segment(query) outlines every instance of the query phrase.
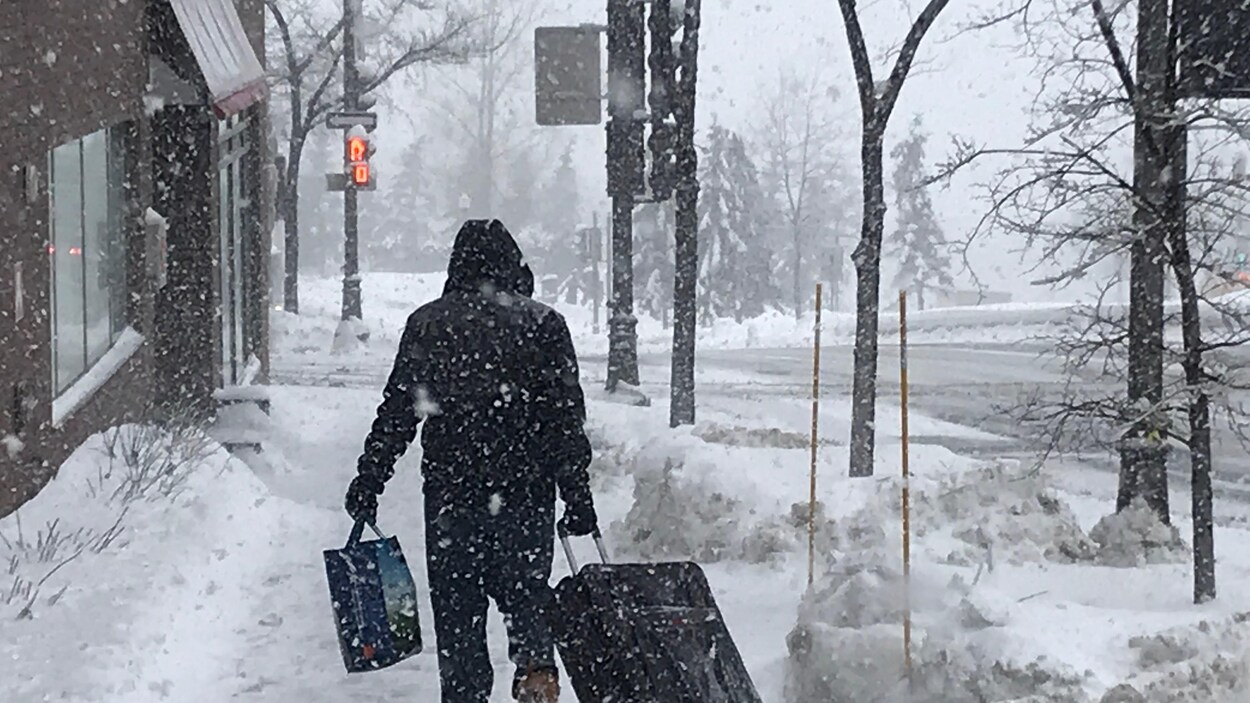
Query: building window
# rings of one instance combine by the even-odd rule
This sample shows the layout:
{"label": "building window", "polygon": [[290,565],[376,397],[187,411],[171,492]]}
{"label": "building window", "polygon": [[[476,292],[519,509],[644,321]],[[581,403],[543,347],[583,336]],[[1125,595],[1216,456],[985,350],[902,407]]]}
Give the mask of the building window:
{"label": "building window", "polygon": [[245,167],[250,147],[248,139],[249,120],[235,116],[219,123],[218,142],[220,152],[218,177],[219,197],[219,239],[222,340],[220,359],[223,371],[223,381],[227,386],[240,383],[243,376],[250,347],[244,322],[244,301],[249,293],[244,264],[247,257],[247,233],[252,225],[249,192],[250,185]]}
{"label": "building window", "polygon": [[118,136],[113,130],[103,130],[54,148],[49,158],[51,239],[49,247],[52,275],[53,380],[58,393],[68,388],[107,352],[126,326],[125,302],[124,161]]}

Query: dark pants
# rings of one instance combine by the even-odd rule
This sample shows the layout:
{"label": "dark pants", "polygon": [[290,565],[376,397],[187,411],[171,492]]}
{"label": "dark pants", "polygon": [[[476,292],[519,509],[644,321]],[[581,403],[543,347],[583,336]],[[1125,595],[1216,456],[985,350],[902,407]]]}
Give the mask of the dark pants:
{"label": "dark pants", "polygon": [[505,618],[509,642],[509,654],[518,678],[531,669],[555,669],[554,647],[544,611],[553,598],[549,583],[553,560],[555,491],[537,488],[528,495],[510,495],[492,508],[489,501],[471,505],[453,504],[427,494],[425,507],[427,567],[437,644],[442,703],[487,703],[495,679],[486,641],[488,599],[493,600]]}

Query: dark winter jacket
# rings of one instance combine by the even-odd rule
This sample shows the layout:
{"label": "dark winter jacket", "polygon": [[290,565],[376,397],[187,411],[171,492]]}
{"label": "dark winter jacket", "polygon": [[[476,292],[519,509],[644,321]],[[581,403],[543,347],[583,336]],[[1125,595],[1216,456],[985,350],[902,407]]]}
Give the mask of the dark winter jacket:
{"label": "dark winter jacket", "polygon": [[359,472],[386,481],[393,473],[394,464],[412,442],[422,421],[423,475],[427,498],[448,502],[477,501],[493,495],[556,484],[566,501],[589,496],[588,467],[592,451],[584,431],[585,409],[576,356],[566,322],[558,312],[520,293],[533,282],[516,243],[501,222],[468,221],[456,236],[443,296],[415,311],[407,321],[393,369],[358,466]]}

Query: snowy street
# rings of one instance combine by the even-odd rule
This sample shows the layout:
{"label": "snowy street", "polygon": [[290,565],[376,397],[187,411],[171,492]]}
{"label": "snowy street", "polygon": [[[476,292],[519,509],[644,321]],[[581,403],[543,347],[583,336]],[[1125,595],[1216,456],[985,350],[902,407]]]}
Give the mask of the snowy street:
{"label": "snowy street", "polygon": [[[916,344],[909,351],[910,402],[915,411],[950,424],[925,439],[964,454],[986,457],[1003,456],[1032,457],[1046,448],[1047,439],[1015,422],[1013,410],[1031,395],[1058,400],[1070,382],[1057,359],[1035,344],[988,343]],[[700,351],[696,375],[700,399],[726,404],[737,398],[810,397],[812,351],[799,348],[757,348],[734,350],[712,349]],[[387,361],[381,358],[371,364],[342,364],[287,355],[274,360],[275,376],[279,381],[323,386],[380,387],[390,369]],[[1250,454],[1226,423],[1218,422],[1213,427],[1217,496],[1250,501]],[[843,344],[822,347],[821,395],[834,398],[851,394],[852,348]],[[897,346],[883,341],[880,352],[878,389],[881,403],[897,405],[899,394]],[[643,391],[657,397],[666,396],[670,365],[668,353],[644,353],[640,358]],[[1114,393],[1118,384],[1088,370],[1074,387],[1083,398]],[[1099,447],[1086,443],[1081,448],[1085,466],[1115,472],[1119,460]],[[607,358],[588,354],[582,358],[589,385],[602,383]],[[1175,482],[1188,483],[1188,456],[1179,450],[1170,456],[1170,472]],[[967,433],[968,426],[980,429],[980,435]],[[844,435],[828,438],[845,443]]]}

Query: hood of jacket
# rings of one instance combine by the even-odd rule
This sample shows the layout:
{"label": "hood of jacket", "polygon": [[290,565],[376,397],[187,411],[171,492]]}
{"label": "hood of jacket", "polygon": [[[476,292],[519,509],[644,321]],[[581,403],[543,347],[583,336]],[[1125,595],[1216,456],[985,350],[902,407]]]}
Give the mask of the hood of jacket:
{"label": "hood of jacket", "polygon": [[523,261],[523,255],[514,238],[503,223],[497,220],[467,220],[456,236],[450,258],[444,294],[455,292],[498,292],[528,294],[532,289],[532,275]]}

